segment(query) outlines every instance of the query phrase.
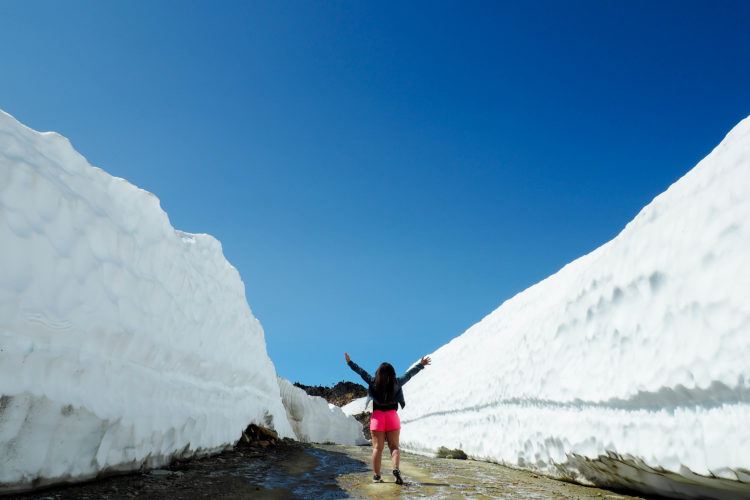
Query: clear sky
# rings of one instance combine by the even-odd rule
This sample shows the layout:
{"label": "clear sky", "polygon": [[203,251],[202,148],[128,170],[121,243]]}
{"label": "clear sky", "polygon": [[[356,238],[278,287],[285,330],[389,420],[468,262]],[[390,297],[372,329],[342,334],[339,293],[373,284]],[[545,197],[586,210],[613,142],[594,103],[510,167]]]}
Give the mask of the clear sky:
{"label": "clear sky", "polygon": [[264,325],[269,352],[282,376],[314,385],[356,378],[343,363],[344,350],[368,369],[388,359],[400,370],[455,337],[507,299],[615,236],[638,211],[707,154],[739,120],[750,114],[750,2],[704,1],[443,2],[221,1],[48,2],[0,0],[0,107],[34,129],[59,131],[94,164],[156,194],[177,229],[215,234],[244,279],[250,306]]}

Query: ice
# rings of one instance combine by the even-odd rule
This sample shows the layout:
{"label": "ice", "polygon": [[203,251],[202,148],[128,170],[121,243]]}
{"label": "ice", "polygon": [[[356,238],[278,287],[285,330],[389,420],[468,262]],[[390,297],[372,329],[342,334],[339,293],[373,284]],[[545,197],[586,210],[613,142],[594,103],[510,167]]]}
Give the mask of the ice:
{"label": "ice", "polygon": [[294,437],[283,406],[275,368],[267,354],[263,330],[249,308],[240,276],[224,257],[220,243],[210,235],[176,232],[155,196],[88,164],[61,135],[35,132],[0,111],[0,490],[22,489],[58,481],[86,479],[103,472],[162,465],[173,458],[215,452],[236,441],[249,423],[273,427],[282,436]]}
{"label": "ice", "polygon": [[308,396],[304,390],[295,386],[285,379],[278,377],[279,385],[284,406],[286,410],[288,419],[298,440],[303,442],[330,443],[349,445],[366,444],[361,423],[344,413],[341,408],[328,403],[324,398]]}
{"label": "ice", "polygon": [[559,272],[504,302],[499,308],[431,355],[434,364],[409,383],[409,404],[402,413],[402,448],[428,454],[440,447],[461,448],[470,456],[587,483],[625,487],[672,496],[750,496],[750,327],[750,117],[738,124],[712,153],[645,208],[612,241],[563,267]]}
{"label": "ice", "polygon": [[344,414],[353,416],[365,412],[372,413],[372,404],[367,404],[368,397],[366,396],[354,400],[341,408]]}

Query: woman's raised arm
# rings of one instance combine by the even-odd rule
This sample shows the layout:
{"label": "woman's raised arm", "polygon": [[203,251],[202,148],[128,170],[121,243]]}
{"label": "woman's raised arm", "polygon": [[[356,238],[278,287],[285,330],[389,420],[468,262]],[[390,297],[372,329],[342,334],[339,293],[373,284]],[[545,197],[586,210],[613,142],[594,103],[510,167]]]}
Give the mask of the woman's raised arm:
{"label": "woman's raised arm", "polygon": [[361,377],[368,385],[368,386],[372,384],[372,378],[369,373],[360,367],[354,362],[351,359],[349,355],[345,351],[345,359],[349,367],[354,371],[361,376]]}
{"label": "woman's raised arm", "polygon": [[415,375],[425,367],[431,363],[431,359],[427,356],[421,359],[419,363],[418,363],[408,370],[405,374],[398,378],[399,385],[403,385],[411,379]]}

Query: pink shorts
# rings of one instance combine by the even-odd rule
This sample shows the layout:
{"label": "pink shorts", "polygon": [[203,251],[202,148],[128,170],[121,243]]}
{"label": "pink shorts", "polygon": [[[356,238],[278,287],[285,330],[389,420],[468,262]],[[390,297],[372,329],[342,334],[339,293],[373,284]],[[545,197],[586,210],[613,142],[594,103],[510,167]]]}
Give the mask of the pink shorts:
{"label": "pink shorts", "polygon": [[371,416],[370,425],[370,431],[386,432],[400,429],[400,419],[397,413],[397,410],[389,410],[385,411],[381,410],[374,410]]}

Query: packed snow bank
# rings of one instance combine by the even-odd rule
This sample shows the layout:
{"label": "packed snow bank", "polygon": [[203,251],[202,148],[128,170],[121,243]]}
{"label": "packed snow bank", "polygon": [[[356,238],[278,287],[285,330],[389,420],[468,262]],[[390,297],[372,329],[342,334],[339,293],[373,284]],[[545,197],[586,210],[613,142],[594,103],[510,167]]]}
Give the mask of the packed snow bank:
{"label": "packed snow bank", "polygon": [[279,377],[278,381],[281,395],[288,419],[298,440],[303,442],[332,443],[350,445],[366,444],[361,424],[354,418],[345,414],[341,408],[329,403],[323,398],[315,396],[310,396],[302,389],[295,386],[287,380]]}
{"label": "packed snow bank", "polygon": [[371,413],[372,411],[372,404],[367,404],[368,397],[366,396],[361,398],[356,399],[345,405],[341,408],[345,415],[353,416],[358,415],[364,412]]}
{"label": "packed snow bank", "polygon": [[57,481],[88,478],[106,470],[124,470],[163,464],[172,458],[217,450],[237,440],[249,422],[272,427],[282,436],[294,436],[281,401],[274,367],[267,354],[263,330],[249,308],[239,274],[224,258],[220,243],[209,235],[176,232],[155,196],[88,164],[61,135],[32,131],[0,111],[0,420],[0,490],[19,489]]}
{"label": "packed snow bank", "polygon": [[626,487],[672,496],[750,496],[750,247],[750,117],[736,126],[713,152],[644,209],[616,238],[502,304],[498,309],[433,354],[433,366],[409,383],[409,404],[402,413],[402,445],[406,449],[429,454],[440,446],[463,449],[469,456],[534,470],[587,483]]}

